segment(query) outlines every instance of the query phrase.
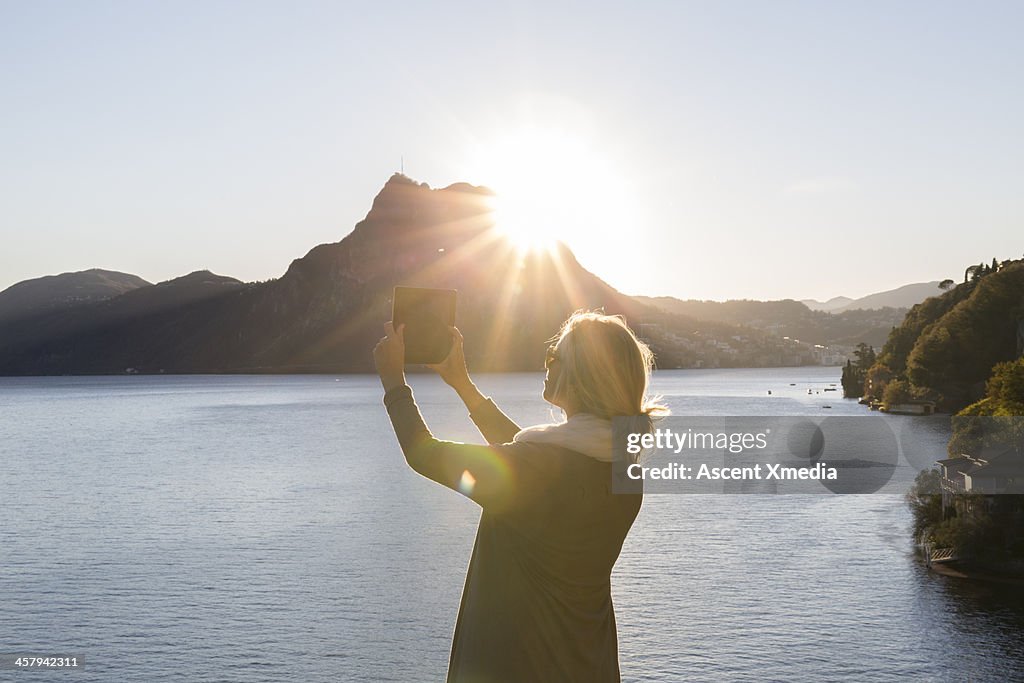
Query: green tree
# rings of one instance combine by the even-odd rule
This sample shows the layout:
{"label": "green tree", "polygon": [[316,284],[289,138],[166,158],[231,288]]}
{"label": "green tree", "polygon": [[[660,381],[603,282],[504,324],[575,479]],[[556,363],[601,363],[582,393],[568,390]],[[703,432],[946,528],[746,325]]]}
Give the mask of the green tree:
{"label": "green tree", "polygon": [[908,381],[902,379],[898,379],[888,383],[885,388],[882,398],[883,405],[888,409],[893,407],[898,404],[907,402],[915,397],[912,387]]}
{"label": "green tree", "polygon": [[[922,330],[907,357],[905,375],[916,387],[932,389],[941,397],[946,408],[956,410],[982,398],[985,393],[985,383],[991,375],[996,364],[1019,357],[1016,341],[1018,322],[1024,314],[1024,305],[1020,293],[1024,288],[1024,263],[1016,262],[1002,267],[998,272],[980,279],[968,286],[961,286],[936,299],[960,298],[959,302]],[[956,296],[961,289],[969,294],[964,298]]]}
{"label": "green tree", "polygon": [[867,372],[864,387],[864,392],[876,398],[881,398],[889,382],[894,378],[894,374],[889,367],[880,362],[876,362]]}
{"label": "green tree", "polygon": [[986,397],[999,402],[998,411],[1008,415],[1024,415],[1024,356],[1016,361],[999,363],[993,369],[992,375],[986,384]]}
{"label": "green tree", "polygon": [[868,370],[875,364],[876,354],[872,346],[862,342],[857,345],[853,353],[856,359],[852,361],[848,359],[843,371],[841,381],[845,397],[852,398],[863,396],[865,387],[865,380]]}
{"label": "green tree", "polygon": [[876,360],[876,354],[873,347],[863,342],[859,342],[853,354],[857,359],[857,366],[865,372]]}
{"label": "green tree", "polygon": [[948,447],[949,454],[954,457],[964,452],[975,453],[989,447],[1004,448],[1014,447],[1020,450],[1024,444],[1024,357],[1016,361],[1001,363],[995,366],[993,373],[986,385],[985,397],[961,410],[952,420],[952,434]]}
{"label": "green tree", "polygon": [[939,472],[934,469],[919,471],[913,485],[906,495],[906,501],[911,511],[913,520],[913,533],[915,538],[941,522],[942,518],[942,510]]}

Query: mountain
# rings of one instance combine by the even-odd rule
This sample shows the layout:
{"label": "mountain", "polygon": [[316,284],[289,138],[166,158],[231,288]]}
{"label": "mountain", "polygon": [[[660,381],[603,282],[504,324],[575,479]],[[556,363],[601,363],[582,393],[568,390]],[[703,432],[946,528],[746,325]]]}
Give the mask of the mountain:
{"label": "mountain", "polygon": [[47,276],[20,282],[0,292],[0,320],[10,320],[24,315],[31,314],[110,299],[139,288],[150,286],[149,282],[135,275],[99,269],[93,269]]}
{"label": "mountain", "polygon": [[234,278],[215,274],[206,269],[147,287],[131,291],[109,302],[102,310],[115,311],[121,316],[146,314],[181,306],[213,297],[244,287],[246,283]]}
{"label": "mountain", "polygon": [[812,299],[801,300],[802,303],[812,310],[828,312],[846,306],[855,300],[845,296],[838,296],[822,302]]}
{"label": "mountain", "polygon": [[779,337],[787,337],[812,344],[852,347],[861,342],[877,347],[884,343],[891,329],[902,321],[906,309],[885,308],[874,310],[852,310],[834,314],[810,309],[804,303],[791,300],[769,301],[735,300],[725,302],[677,299],[673,297],[650,297],[636,296],[638,301],[699,320],[748,326]]}
{"label": "mountain", "polygon": [[[157,284],[132,289],[118,296],[96,300],[82,299],[59,308],[44,307],[36,311],[25,312],[14,318],[0,320],[0,368],[7,366],[16,374],[18,365],[26,361],[26,354],[39,364],[57,361],[57,354],[74,356],[89,353],[104,354],[106,349],[97,347],[107,343],[112,348],[125,341],[115,338],[107,340],[106,335],[135,335],[135,326],[149,324],[159,317],[169,315],[193,305],[245,287],[243,283],[233,278],[215,275],[207,271],[199,271],[188,275]],[[74,367],[64,372],[75,373]]]}
{"label": "mountain", "polygon": [[895,289],[879,292],[856,299],[852,299],[842,296],[832,298],[825,302],[821,302],[811,299],[801,301],[812,310],[839,313],[849,310],[893,308],[908,308],[938,294],[939,281],[908,284]]}
{"label": "mountain", "polygon": [[[43,312],[16,325],[0,326],[0,374],[120,374],[130,367],[139,372],[237,372],[372,371],[372,349],[390,315],[390,295],[395,284],[459,289],[457,323],[465,334],[467,356],[475,368],[502,370],[536,369],[542,363],[547,341],[573,309],[603,307],[607,313],[622,314],[634,325],[648,324],[675,334],[683,342],[697,334],[695,321],[653,309],[622,294],[580,266],[567,247],[522,255],[493,227],[492,192],[461,183],[437,191],[396,173],[377,195],[367,216],[340,242],[319,245],[290,265],[286,273],[276,280],[248,284],[202,272],[68,310]],[[678,363],[700,356],[664,348],[662,356]],[[734,325],[704,326],[722,336],[741,332]]]}

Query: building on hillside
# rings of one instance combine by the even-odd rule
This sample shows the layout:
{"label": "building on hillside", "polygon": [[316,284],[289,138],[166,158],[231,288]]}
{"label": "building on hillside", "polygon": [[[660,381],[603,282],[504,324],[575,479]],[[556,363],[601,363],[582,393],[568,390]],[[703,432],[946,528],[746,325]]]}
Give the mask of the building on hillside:
{"label": "building on hillside", "polygon": [[1002,446],[984,449],[976,456],[965,453],[960,456],[937,461],[941,476],[942,511],[952,508],[958,513],[972,512],[976,503],[980,502],[987,507],[991,506],[997,496],[1009,494],[1024,494],[1024,454],[1015,446]]}

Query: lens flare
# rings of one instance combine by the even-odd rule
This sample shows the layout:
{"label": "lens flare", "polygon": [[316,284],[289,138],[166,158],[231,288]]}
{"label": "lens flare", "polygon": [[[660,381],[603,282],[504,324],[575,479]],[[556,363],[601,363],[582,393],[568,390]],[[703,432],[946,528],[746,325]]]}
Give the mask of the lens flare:
{"label": "lens flare", "polygon": [[476,479],[468,470],[464,470],[460,479],[458,486],[458,490],[466,496],[471,496],[476,484]]}

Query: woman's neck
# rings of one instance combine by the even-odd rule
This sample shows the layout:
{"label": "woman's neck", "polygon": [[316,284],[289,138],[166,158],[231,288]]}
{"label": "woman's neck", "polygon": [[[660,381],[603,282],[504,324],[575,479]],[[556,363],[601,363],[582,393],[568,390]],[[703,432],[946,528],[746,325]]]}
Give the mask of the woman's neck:
{"label": "woman's neck", "polygon": [[571,418],[575,415],[585,412],[581,407],[573,403],[569,403],[568,405],[562,407],[562,409],[565,414],[567,419]]}

